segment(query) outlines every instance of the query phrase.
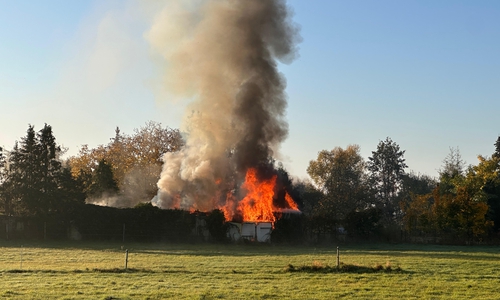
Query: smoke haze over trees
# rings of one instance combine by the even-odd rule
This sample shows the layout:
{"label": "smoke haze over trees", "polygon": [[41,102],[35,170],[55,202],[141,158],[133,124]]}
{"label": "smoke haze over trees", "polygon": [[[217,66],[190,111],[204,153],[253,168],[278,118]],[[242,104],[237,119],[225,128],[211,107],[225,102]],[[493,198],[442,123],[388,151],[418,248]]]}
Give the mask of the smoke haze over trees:
{"label": "smoke haze over trees", "polygon": [[[392,168],[398,176],[386,176],[390,193],[379,192],[378,185],[373,185],[373,179],[381,168],[374,168],[375,158],[368,162],[359,154],[360,148],[354,144],[344,148],[336,147],[330,151],[320,151],[316,160],[312,160],[308,169],[314,182],[296,180],[279,164],[279,179],[303,210],[303,216],[279,219],[276,226],[275,240],[283,242],[318,242],[337,239],[343,236],[353,239],[363,239],[447,243],[470,243],[481,241],[497,242],[500,225],[500,159],[494,147],[490,157],[479,155],[477,164],[466,167],[457,148],[451,148],[441,167],[440,177],[435,179],[422,174],[401,172],[405,166],[403,152],[397,143],[388,138],[376,146],[373,156],[386,157],[383,161],[400,164]],[[128,178],[126,171],[120,184],[113,170],[119,170],[110,157],[134,158],[128,165],[133,167],[155,164],[154,179],[135,183],[141,191],[150,190],[150,195],[154,194],[151,182],[157,179],[161,171],[161,155],[166,152],[180,150],[183,144],[179,131],[150,122],[130,135],[122,134],[118,129],[108,145],[85,150],[80,157],[72,157],[67,161],[61,160],[62,148],[57,144],[51,126],[47,125],[37,132],[30,124],[24,137],[14,144],[12,150],[0,152],[0,201],[2,216],[13,218],[30,218],[32,224],[37,224],[39,233],[46,231],[39,228],[45,226],[60,237],[65,235],[66,227],[77,225],[85,239],[119,237],[126,222],[137,239],[167,238],[173,241],[183,240],[196,225],[196,215],[181,211],[165,211],[153,206],[139,193],[136,199],[125,193]],[[113,202],[101,202],[100,205],[129,206],[133,203],[147,202],[124,211],[84,204],[87,196],[114,192]],[[221,211],[205,212],[214,240],[223,241],[225,228]],[[138,144],[146,144],[150,147],[127,156]],[[91,166],[88,170],[77,166]],[[392,205],[390,210],[386,209],[387,204]]]}
{"label": "smoke haze over trees", "polygon": [[[71,166],[73,175],[82,179],[90,190],[87,190],[89,196],[88,203],[106,203],[111,206],[124,207],[132,207],[138,203],[150,201],[157,193],[157,183],[160,177],[160,173],[163,162],[162,158],[164,154],[180,150],[184,143],[179,130],[163,126],[159,123],[150,121],[130,135],[122,134],[119,128],[115,130],[115,135],[107,145],[101,145],[94,149],[89,149],[87,145],[82,146],[78,155],[68,158]],[[95,189],[103,180],[96,180],[96,172],[100,171],[102,166],[102,160],[111,167],[112,178],[116,183],[116,189],[110,182],[111,178],[104,186],[109,187],[104,196],[102,188],[96,189],[101,193],[97,195]]]}
{"label": "smoke haze over trees", "polygon": [[[352,240],[366,240],[468,243],[484,241],[499,242],[500,214],[500,136],[496,141],[492,156],[479,156],[477,165],[466,166],[457,148],[451,148],[441,167],[438,179],[407,171],[405,151],[389,137],[375,145],[370,157],[362,158],[360,146],[335,147],[331,150],[321,150],[306,170],[313,181],[294,179],[279,162],[281,145],[288,136],[286,81],[278,69],[278,63],[290,63],[296,58],[300,41],[299,28],[292,19],[293,14],[284,0],[204,0],[200,1],[172,1],[158,4],[159,11],[144,36],[162,68],[161,89],[170,96],[190,101],[185,112],[182,131],[151,122],[129,134],[123,134],[118,126],[109,143],[92,148],[84,144],[77,155],[62,161],[63,148],[57,144],[51,126],[46,124],[39,132],[30,124],[26,133],[8,152],[0,148],[0,201],[5,228],[13,227],[16,218],[35,225],[37,231],[45,233],[45,225],[58,227],[62,235],[77,227],[85,238],[119,238],[125,227],[139,239],[178,241],[192,234],[204,235],[203,222],[214,240],[223,241],[227,238],[227,217],[222,209],[232,209],[231,221],[244,221],[243,215],[235,213],[242,203],[252,207],[262,195],[260,191],[252,193],[252,188],[264,182],[267,199],[271,197],[266,223],[270,219],[275,227],[274,237],[281,242],[314,242]],[[292,215],[275,207],[297,211],[295,206],[273,206],[277,203],[297,205],[303,213]],[[252,222],[262,221],[257,216]],[[275,214],[281,214],[275,223]]]}

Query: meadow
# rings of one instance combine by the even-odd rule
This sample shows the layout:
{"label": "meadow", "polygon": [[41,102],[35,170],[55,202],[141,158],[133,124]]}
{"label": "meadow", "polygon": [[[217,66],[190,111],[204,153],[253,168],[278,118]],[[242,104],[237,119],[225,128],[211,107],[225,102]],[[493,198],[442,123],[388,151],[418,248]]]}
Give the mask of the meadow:
{"label": "meadow", "polygon": [[[0,241],[0,298],[5,299],[239,299],[500,299],[500,247],[466,246],[434,246],[397,244],[347,245],[340,246],[340,264],[360,267],[338,272],[336,266],[337,247],[278,246],[274,245],[156,244],[87,243],[78,242],[32,242]],[[125,252],[127,248],[128,254],[127,270],[125,270]]]}

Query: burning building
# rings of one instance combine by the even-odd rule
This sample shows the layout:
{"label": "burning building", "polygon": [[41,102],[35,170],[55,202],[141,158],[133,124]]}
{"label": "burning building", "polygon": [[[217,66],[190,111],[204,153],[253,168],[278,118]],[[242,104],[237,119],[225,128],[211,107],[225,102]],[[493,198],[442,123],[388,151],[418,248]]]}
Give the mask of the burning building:
{"label": "burning building", "polygon": [[175,208],[204,211],[223,209],[227,221],[252,222],[275,222],[275,212],[286,210],[299,210],[286,188],[278,179],[278,173],[271,161],[279,155],[278,151],[288,132],[288,126],[285,117],[286,104],[285,79],[277,67],[278,62],[289,63],[295,58],[299,39],[298,28],[291,20],[291,13],[284,0],[254,0],[250,1],[230,0],[200,0],[194,1],[174,1],[159,14],[147,37],[155,51],[161,54],[166,63],[163,85],[168,93],[189,100],[182,129],[185,133],[186,143],[181,151],[165,154],[163,169],[158,184],[159,192],[154,204],[164,208]]}

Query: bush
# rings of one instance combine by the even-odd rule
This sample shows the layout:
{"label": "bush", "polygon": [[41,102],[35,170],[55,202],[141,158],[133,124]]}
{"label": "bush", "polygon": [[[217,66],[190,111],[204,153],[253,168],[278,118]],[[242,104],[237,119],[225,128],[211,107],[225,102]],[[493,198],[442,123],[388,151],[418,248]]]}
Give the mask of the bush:
{"label": "bush", "polygon": [[283,216],[275,222],[273,230],[271,234],[271,241],[278,243],[299,243],[303,242],[304,238],[303,227],[303,223],[304,218],[302,214],[288,214]]}
{"label": "bush", "polygon": [[227,232],[228,226],[225,221],[225,217],[223,212],[221,210],[215,209],[207,216],[206,220],[208,229],[210,234],[215,241],[220,242],[224,242],[228,241]]}

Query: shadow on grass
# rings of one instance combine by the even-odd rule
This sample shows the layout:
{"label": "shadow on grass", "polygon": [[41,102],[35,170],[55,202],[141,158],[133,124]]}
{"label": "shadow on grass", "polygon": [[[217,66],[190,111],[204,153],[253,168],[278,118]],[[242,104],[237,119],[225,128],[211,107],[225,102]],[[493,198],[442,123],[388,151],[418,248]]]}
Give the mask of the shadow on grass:
{"label": "shadow on grass", "polygon": [[385,250],[387,251],[379,250],[373,250],[361,251],[357,250],[347,252],[353,255],[389,256],[394,257],[421,257],[427,255],[437,258],[460,260],[476,261],[491,260],[498,260],[499,256],[498,254],[489,252],[490,253],[480,252],[480,249],[477,249],[477,252],[473,252],[474,249],[467,249],[467,251],[443,250],[440,252],[437,250],[418,249],[420,250],[397,251]]}
{"label": "shadow on grass", "polygon": [[[25,248],[71,250],[87,250],[113,252],[120,253],[127,249],[131,252],[135,253],[156,255],[161,254],[165,255],[210,257],[225,256],[242,257],[267,255],[268,256],[298,256],[306,254],[313,254],[336,255],[337,247],[328,245],[310,246],[303,245],[293,246],[276,244],[217,244],[195,243],[191,244],[173,243],[141,243],[137,242],[131,243],[90,241],[31,241],[27,240],[5,241],[0,240],[0,248]],[[349,255],[379,255],[399,257],[419,257],[430,253],[436,257],[443,258],[485,260],[497,260],[500,253],[500,246],[454,246],[432,245],[406,244],[369,243],[365,244],[346,244],[341,247],[342,252]]]}
{"label": "shadow on grass", "polygon": [[45,274],[43,273],[50,274],[69,274],[92,273],[110,273],[114,274],[125,273],[182,273],[194,273],[190,271],[178,270],[156,270],[137,268],[129,268],[125,269],[121,268],[111,268],[107,269],[97,268],[92,269],[78,270],[24,270],[20,269],[4,270],[0,271],[0,274],[4,273],[8,274],[25,273],[31,273],[38,274],[36,273]]}

